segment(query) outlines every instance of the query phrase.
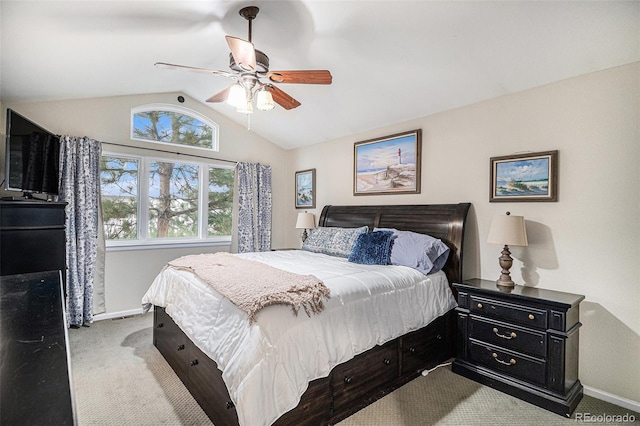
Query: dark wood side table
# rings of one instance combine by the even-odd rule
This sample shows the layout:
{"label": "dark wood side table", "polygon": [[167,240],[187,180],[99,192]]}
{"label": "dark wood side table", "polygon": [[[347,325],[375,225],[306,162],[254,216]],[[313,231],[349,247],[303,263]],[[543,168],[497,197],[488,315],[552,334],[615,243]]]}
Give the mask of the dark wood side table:
{"label": "dark wood side table", "polygon": [[561,415],[570,417],[583,395],[583,387],[578,378],[579,323],[579,304],[585,297],[580,295],[517,285],[512,290],[505,290],[498,287],[494,281],[473,279],[453,284],[458,292],[458,354],[451,371]]}
{"label": "dark wood side table", "polygon": [[0,276],[0,339],[1,343],[0,358],[0,425],[75,425],[76,421],[70,372],[68,340],[60,270],[34,273]]}
{"label": "dark wood side table", "polygon": [[10,201],[0,200],[0,275],[9,275],[56,270],[62,271],[63,282],[65,286],[66,264],[65,208],[68,203],[60,202],[50,202],[38,200]]}

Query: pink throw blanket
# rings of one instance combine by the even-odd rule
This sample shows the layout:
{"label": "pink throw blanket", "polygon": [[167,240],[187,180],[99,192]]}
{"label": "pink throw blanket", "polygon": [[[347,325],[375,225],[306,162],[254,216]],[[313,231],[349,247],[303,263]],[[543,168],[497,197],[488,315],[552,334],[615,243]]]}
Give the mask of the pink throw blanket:
{"label": "pink throw blanket", "polygon": [[321,312],[324,308],[323,299],[330,298],[330,291],[321,280],[312,275],[302,275],[289,272],[258,262],[244,259],[225,252],[219,252],[210,254],[189,255],[168,262],[168,266],[191,271],[236,305],[247,313],[251,324],[255,321],[255,316],[262,308],[274,304],[286,304],[291,306],[295,316],[302,307],[308,315]]}

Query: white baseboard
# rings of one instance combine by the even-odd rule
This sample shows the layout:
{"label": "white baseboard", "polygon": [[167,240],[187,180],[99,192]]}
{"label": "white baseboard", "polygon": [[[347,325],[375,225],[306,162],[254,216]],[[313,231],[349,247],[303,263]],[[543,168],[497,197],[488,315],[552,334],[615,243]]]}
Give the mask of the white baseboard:
{"label": "white baseboard", "polygon": [[[143,308],[138,308],[140,309],[135,309],[110,313],[97,314],[93,316],[93,320],[96,321],[111,319],[118,318],[122,318],[135,315],[139,315],[143,313]],[[152,311],[153,309],[149,310]]]}
{"label": "white baseboard", "polygon": [[635,401],[594,388],[589,386],[583,385],[584,390],[584,394],[613,404],[636,412],[640,412],[640,402]]}

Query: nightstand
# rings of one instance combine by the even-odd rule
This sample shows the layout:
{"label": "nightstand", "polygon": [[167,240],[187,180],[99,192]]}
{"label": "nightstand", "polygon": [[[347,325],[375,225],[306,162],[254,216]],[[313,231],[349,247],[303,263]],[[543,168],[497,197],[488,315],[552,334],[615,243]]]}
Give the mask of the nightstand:
{"label": "nightstand", "polygon": [[512,289],[500,289],[493,280],[472,279],[452,284],[458,290],[458,354],[451,371],[561,415],[570,417],[583,395],[583,388],[578,378],[579,323],[579,305],[585,296],[517,285]]}

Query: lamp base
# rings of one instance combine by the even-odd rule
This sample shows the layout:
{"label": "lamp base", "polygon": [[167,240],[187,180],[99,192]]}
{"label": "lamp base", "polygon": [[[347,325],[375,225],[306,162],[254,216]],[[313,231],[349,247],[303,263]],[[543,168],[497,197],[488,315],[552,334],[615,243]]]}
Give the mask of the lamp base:
{"label": "lamp base", "polygon": [[499,260],[500,267],[502,268],[500,278],[496,282],[497,285],[501,287],[506,287],[513,288],[515,285],[514,281],[511,279],[509,271],[510,267],[512,266],[513,260],[510,255],[510,251],[507,244],[505,244]]}
{"label": "lamp base", "polygon": [[496,282],[496,285],[502,287],[514,288],[515,286],[514,280],[513,282],[510,278],[511,277],[507,277],[507,279],[503,279],[502,275]]}

